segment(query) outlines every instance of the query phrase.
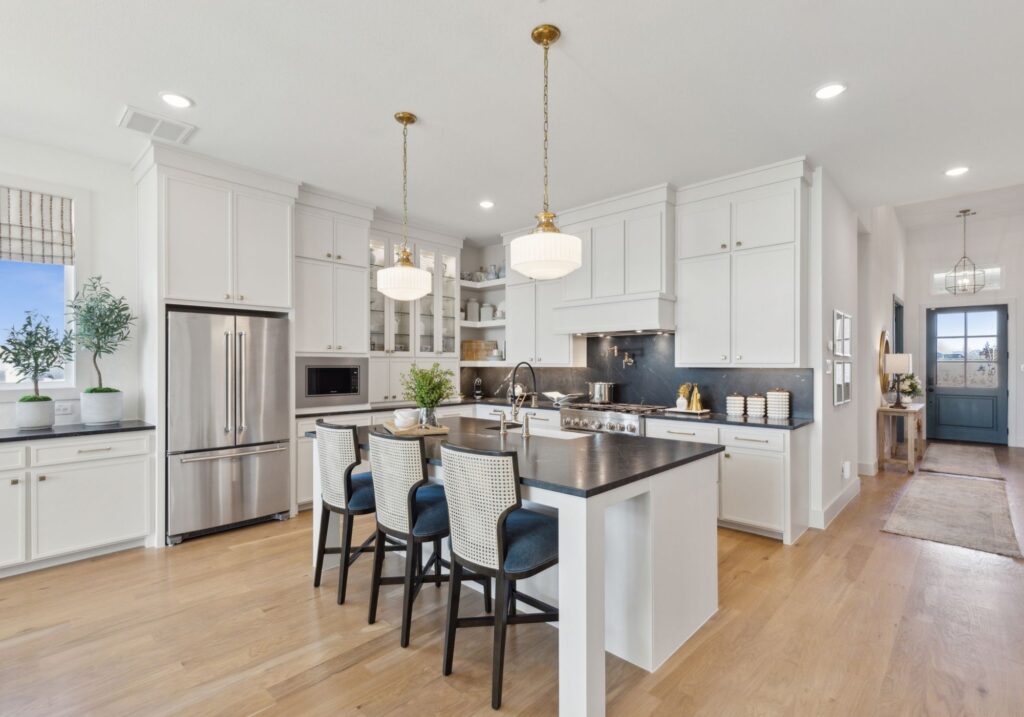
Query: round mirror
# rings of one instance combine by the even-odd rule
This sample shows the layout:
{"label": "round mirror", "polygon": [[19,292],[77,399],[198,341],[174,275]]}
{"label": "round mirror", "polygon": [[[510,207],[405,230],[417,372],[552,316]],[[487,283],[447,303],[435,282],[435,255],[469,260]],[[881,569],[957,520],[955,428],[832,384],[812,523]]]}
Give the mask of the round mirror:
{"label": "round mirror", "polygon": [[880,339],[878,365],[880,388],[883,397],[887,394],[890,384],[890,376],[885,371],[885,355],[891,353],[891,347],[889,335],[884,329],[881,333]]}

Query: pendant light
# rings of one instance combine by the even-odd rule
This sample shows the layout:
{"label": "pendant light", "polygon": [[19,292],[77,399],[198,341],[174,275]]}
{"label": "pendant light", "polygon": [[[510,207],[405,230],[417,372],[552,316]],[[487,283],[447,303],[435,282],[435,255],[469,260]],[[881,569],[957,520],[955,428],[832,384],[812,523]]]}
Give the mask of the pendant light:
{"label": "pendant light", "polygon": [[975,264],[966,254],[966,235],[967,217],[977,214],[969,209],[962,209],[957,216],[963,220],[963,255],[956,263],[951,271],[945,275],[945,287],[948,292],[955,295],[976,294],[985,287],[986,277],[984,270],[977,269]]}
{"label": "pendant light", "polygon": [[559,29],[552,25],[540,25],[532,31],[532,40],[543,47],[544,82],[543,87],[543,161],[544,173],[543,210],[535,215],[539,223],[531,233],[516,238],[511,242],[510,251],[511,269],[530,278],[541,280],[560,278],[580,268],[582,264],[582,243],[579,237],[561,233],[554,222],[556,215],[549,211],[548,166],[548,114],[548,56],[550,45],[557,41],[561,34]]}
{"label": "pendant light", "polygon": [[397,112],[394,117],[403,127],[403,153],[402,157],[403,175],[402,191],[403,197],[403,242],[394,265],[380,270],[377,275],[377,288],[384,295],[397,301],[411,301],[421,298],[430,292],[433,278],[431,273],[414,265],[408,245],[408,203],[407,198],[408,172],[407,168],[408,160],[407,140],[408,136],[408,126],[416,122],[417,116],[409,112]]}

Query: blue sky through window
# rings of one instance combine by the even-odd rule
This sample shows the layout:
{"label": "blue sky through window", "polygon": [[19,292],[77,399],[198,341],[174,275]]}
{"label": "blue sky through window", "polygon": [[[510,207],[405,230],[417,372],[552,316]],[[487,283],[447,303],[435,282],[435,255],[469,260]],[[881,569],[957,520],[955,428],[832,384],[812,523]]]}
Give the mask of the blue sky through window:
{"label": "blue sky through window", "polygon": [[[0,344],[5,340],[12,326],[19,325],[23,322],[26,311],[33,310],[48,318],[51,325],[63,334],[66,324],[65,314],[66,308],[64,266],[0,260]],[[0,365],[0,383],[11,383],[17,378],[7,367]],[[63,370],[56,370],[53,378],[63,378]]]}

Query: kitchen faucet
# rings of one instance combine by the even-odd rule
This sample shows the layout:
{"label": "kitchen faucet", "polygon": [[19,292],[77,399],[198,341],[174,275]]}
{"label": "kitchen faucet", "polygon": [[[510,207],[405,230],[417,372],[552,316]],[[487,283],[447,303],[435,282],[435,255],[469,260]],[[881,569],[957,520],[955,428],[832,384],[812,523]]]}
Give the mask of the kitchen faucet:
{"label": "kitchen faucet", "polygon": [[[525,401],[526,397],[531,397],[531,407],[536,409],[538,396],[536,375],[533,367],[527,361],[521,361],[512,369],[510,390],[512,394],[512,418],[513,422],[517,422],[518,413]],[[529,369],[532,379],[532,392],[527,393],[525,392],[517,396],[515,394],[516,378],[517,372],[520,366],[524,366]]]}

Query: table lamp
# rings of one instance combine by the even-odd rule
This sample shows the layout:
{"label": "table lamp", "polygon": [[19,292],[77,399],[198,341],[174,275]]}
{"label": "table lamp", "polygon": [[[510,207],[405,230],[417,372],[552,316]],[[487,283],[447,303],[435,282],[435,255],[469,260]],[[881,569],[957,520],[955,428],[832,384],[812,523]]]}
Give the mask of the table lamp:
{"label": "table lamp", "polygon": [[891,353],[885,355],[885,369],[887,373],[893,374],[895,380],[896,390],[896,400],[892,407],[896,409],[907,407],[902,403],[901,384],[902,377],[912,372],[912,355],[907,353]]}

